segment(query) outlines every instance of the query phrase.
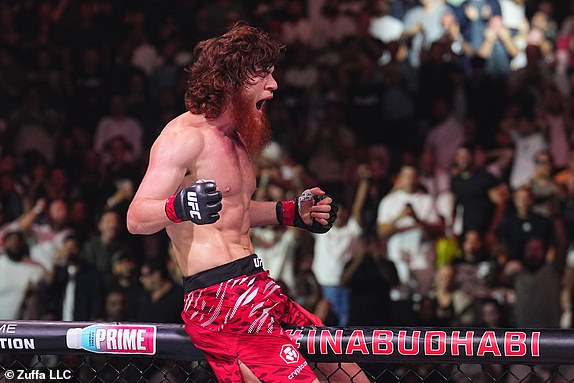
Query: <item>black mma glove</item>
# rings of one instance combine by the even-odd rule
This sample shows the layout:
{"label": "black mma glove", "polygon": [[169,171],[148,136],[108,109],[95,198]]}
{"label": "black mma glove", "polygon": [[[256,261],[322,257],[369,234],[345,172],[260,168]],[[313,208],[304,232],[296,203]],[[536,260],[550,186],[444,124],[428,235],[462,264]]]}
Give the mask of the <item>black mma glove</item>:
{"label": "black mma glove", "polygon": [[[300,211],[302,205],[307,198],[304,191],[302,195],[293,200],[278,201],[276,207],[276,214],[279,223],[284,225],[293,226],[305,229],[311,232],[320,234],[325,233],[330,230],[337,217],[338,208],[333,201],[330,205],[331,209],[329,212],[328,225],[321,225],[313,219],[312,224],[306,224],[302,219]],[[312,205],[316,205],[321,200],[327,198],[327,194],[322,196],[312,196]]]}
{"label": "black mma glove", "polygon": [[185,221],[191,221],[199,225],[206,224],[211,224],[215,222],[219,219],[219,212],[222,207],[222,196],[221,192],[216,190],[216,184],[212,181],[198,181],[189,187],[184,188],[167,200],[165,206],[165,211],[168,218],[172,221],[177,223]]}

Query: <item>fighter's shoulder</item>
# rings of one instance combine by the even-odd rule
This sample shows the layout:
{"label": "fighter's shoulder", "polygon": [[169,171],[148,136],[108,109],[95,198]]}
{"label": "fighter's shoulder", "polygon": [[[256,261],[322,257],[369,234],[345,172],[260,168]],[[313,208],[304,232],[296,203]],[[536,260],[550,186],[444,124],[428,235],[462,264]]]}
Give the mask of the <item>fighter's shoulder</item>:
{"label": "fighter's shoulder", "polygon": [[181,138],[199,136],[203,134],[203,129],[201,129],[201,123],[192,117],[191,113],[183,113],[169,121],[165,126],[159,135],[171,136],[175,136]]}
{"label": "fighter's shoulder", "polygon": [[157,139],[160,143],[166,143],[172,146],[184,146],[202,144],[204,133],[199,124],[195,123],[188,115],[190,113],[185,113],[176,117],[167,123],[160,133]]}
{"label": "fighter's shoulder", "polygon": [[160,153],[164,154],[169,153],[171,158],[176,158],[181,156],[188,157],[200,153],[204,145],[204,139],[202,130],[190,122],[190,121],[185,115],[181,115],[168,122],[161,131],[152,146],[151,150],[152,154],[156,153]]}

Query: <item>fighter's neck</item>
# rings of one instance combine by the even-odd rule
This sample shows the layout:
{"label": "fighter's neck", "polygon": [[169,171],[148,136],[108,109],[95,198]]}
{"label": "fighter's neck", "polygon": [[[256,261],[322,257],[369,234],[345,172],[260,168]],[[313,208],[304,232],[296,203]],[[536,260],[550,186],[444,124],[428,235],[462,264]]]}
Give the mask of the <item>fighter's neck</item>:
{"label": "fighter's neck", "polygon": [[225,110],[222,114],[215,118],[206,118],[204,117],[207,124],[215,128],[227,136],[234,138],[239,136],[236,130],[235,122],[230,112]]}
{"label": "fighter's neck", "polygon": [[237,129],[235,119],[233,119],[230,112],[226,111],[219,116],[215,118],[208,118],[203,115],[195,114],[191,114],[191,118],[195,123],[195,125],[200,126],[207,127],[211,129],[215,129],[224,135],[228,137],[239,144],[245,146],[245,143],[241,135]]}

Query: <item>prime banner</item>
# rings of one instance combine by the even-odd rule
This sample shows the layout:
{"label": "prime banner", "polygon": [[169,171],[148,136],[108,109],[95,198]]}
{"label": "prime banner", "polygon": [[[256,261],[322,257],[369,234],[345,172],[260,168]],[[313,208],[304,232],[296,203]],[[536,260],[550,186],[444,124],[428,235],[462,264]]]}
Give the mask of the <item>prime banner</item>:
{"label": "prime banner", "polygon": [[[475,328],[426,328],[320,327],[299,327],[286,329],[287,333],[310,362],[324,362],[363,361],[393,363],[509,363],[532,364],[574,364],[574,330],[550,329],[497,329]],[[203,353],[193,346],[182,325],[174,324],[72,322],[19,321],[0,321],[0,354],[71,354],[86,353],[153,356],[176,360],[204,360]]]}

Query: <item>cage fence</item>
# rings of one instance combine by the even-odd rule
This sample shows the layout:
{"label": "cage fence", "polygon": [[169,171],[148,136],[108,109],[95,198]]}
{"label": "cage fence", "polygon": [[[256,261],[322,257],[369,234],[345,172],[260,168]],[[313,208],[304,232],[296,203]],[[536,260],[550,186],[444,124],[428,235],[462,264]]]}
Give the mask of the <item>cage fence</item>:
{"label": "cage fence", "polygon": [[[70,355],[19,355],[0,358],[0,382],[51,382],[55,381],[107,383],[111,382],[126,383],[137,382],[148,383],[218,383],[206,360],[194,361],[180,361],[155,358],[142,358],[110,356]],[[484,364],[445,363],[441,364],[423,363],[404,364],[385,363],[383,357],[380,362],[358,363],[362,370],[371,382],[381,383],[386,382],[509,382],[574,382],[574,366],[560,365]],[[355,382],[355,377],[351,374],[347,373],[343,363],[337,361],[338,369],[328,374],[323,372],[320,363],[311,363],[317,376],[324,382],[341,381]],[[8,370],[14,375],[5,376]]]}
{"label": "cage fence", "polygon": [[[568,330],[498,329],[360,328],[303,327],[287,330],[322,382],[355,382],[355,373],[345,369],[349,362],[355,362],[371,382],[518,382],[522,383],[545,382],[574,382],[574,331]],[[0,383],[21,382],[130,382],[169,383],[190,382],[195,383],[218,382],[200,351],[195,348],[180,325],[20,321],[0,322]],[[325,363],[334,364],[336,368],[325,369]]]}

